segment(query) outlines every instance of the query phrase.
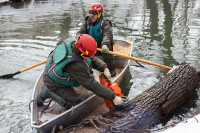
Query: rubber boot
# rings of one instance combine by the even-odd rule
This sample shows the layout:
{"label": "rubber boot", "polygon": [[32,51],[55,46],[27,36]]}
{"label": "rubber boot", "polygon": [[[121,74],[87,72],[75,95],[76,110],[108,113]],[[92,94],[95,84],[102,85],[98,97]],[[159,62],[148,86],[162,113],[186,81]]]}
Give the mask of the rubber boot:
{"label": "rubber boot", "polygon": [[44,103],[45,99],[49,98],[48,89],[45,85],[42,85],[41,89],[37,96],[37,105],[39,106],[43,106],[43,101]]}
{"label": "rubber boot", "polygon": [[62,106],[65,107],[66,103],[66,100],[62,98],[62,97],[51,91],[44,85],[41,87],[41,90],[37,96],[37,101],[38,99],[37,104],[38,106],[42,106],[43,105],[43,101],[48,98],[52,98],[54,100]]}
{"label": "rubber boot", "polygon": [[111,76],[112,77],[116,76],[116,73],[114,68],[109,68],[109,69]]}

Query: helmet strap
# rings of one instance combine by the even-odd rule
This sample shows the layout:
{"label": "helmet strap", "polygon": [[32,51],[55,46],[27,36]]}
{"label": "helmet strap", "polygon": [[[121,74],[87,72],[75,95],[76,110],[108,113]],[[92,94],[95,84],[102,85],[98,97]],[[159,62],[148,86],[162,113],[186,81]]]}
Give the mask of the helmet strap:
{"label": "helmet strap", "polygon": [[78,52],[80,55],[81,56],[85,55],[78,50]]}
{"label": "helmet strap", "polygon": [[97,17],[100,18],[101,14],[101,12],[97,11]]}

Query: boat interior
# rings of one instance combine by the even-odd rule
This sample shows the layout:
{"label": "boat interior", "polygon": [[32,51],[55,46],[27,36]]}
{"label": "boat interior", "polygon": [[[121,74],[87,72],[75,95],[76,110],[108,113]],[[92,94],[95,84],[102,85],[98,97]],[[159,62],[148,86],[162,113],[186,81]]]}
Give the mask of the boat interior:
{"label": "boat interior", "polygon": [[[32,109],[32,124],[35,125],[40,125],[61,114],[65,111],[67,110],[54,101],[49,99],[46,99],[44,105],[45,106],[38,107],[35,101],[33,104]],[[119,80],[122,73],[122,72],[127,65],[128,63],[128,59],[116,56],[114,56],[114,62],[115,66],[116,76],[111,79],[114,82],[119,82],[116,80]],[[114,43],[114,48],[113,52],[116,52],[130,56],[130,54],[132,50],[132,43],[130,42],[123,41],[119,40],[115,40]],[[85,89],[81,86],[80,87],[76,87],[75,89],[84,100],[87,99],[93,95],[94,95],[92,92]],[[36,99],[38,93],[43,83],[42,74],[41,74],[34,89],[35,89],[33,96],[33,99]],[[105,110],[107,109],[103,102],[102,101],[102,106],[97,107],[93,113],[94,114],[103,110]],[[95,79],[99,81],[99,76],[101,73],[96,70],[93,70]]]}

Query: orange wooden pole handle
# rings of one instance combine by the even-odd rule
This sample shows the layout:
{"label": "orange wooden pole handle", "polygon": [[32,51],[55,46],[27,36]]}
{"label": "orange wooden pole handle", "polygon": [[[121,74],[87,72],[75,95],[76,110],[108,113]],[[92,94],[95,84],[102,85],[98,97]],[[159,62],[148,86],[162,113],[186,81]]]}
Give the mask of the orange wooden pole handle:
{"label": "orange wooden pole handle", "polygon": [[[172,67],[170,67],[163,65],[152,62],[145,60],[130,56],[125,55],[111,51],[110,51],[107,53],[118,56],[125,58],[129,58],[128,59],[134,60],[148,64],[156,66],[167,69],[172,69]],[[102,51],[102,49],[98,48],[97,49],[98,51]]]}
{"label": "orange wooden pole handle", "polygon": [[22,72],[23,72],[35,67],[36,67],[42,64],[46,63],[47,60],[43,60],[45,61],[42,61],[38,63],[28,67],[21,70],[19,71]]}

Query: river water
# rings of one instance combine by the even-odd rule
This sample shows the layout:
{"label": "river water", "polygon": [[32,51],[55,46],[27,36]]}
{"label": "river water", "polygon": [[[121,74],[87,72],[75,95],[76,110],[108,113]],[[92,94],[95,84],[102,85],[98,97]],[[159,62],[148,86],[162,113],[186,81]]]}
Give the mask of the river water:
{"label": "river water", "polygon": [[[183,62],[189,63],[199,71],[200,67],[199,59],[200,53],[200,0],[194,0],[128,0],[124,1],[118,0],[98,0],[94,2],[101,2],[104,8],[104,15],[112,21],[114,32],[114,39],[118,39],[134,41],[133,56],[168,66],[172,66],[177,65]],[[92,2],[89,0],[26,0],[25,2],[15,3],[0,8],[0,75],[16,72],[41,61],[45,60],[49,53],[56,45],[58,41],[75,35],[78,29],[80,28],[83,21],[88,12],[88,7]],[[29,101],[31,100],[34,85],[39,75],[45,66],[42,65],[35,68],[17,75],[13,79],[0,80],[0,133],[26,133],[31,132],[30,123]],[[133,60],[131,63],[131,73],[132,73],[130,98],[134,97],[157,82],[168,72],[168,70],[140,63],[146,68],[140,67]],[[199,96],[196,96],[185,106],[179,109],[185,108],[186,111],[174,117],[178,119],[196,113],[200,112],[200,103]]]}

